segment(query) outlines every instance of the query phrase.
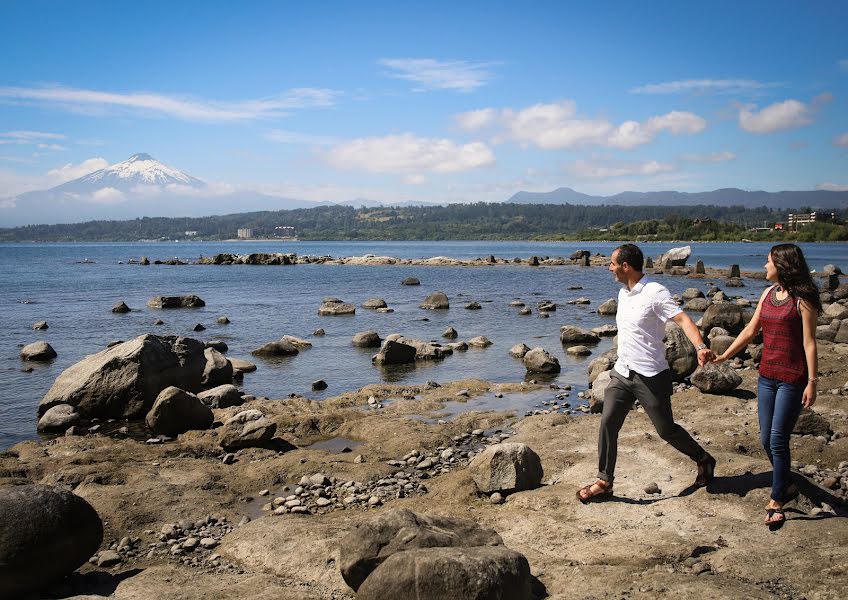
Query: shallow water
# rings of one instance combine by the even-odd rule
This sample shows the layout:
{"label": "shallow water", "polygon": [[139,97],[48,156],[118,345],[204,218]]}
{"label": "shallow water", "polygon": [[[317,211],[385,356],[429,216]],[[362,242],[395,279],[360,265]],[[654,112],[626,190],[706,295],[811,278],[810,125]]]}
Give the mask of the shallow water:
{"label": "shallow water", "polygon": [[[419,383],[477,377],[496,382],[520,382],[526,374],[521,361],[508,356],[509,348],[518,343],[544,347],[559,358],[563,371],[552,383],[573,386],[572,398],[586,387],[586,364],[612,344],[604,338],[589,357],[566,356],[558,337],[560,325],[573,324],[589,328],[615,321],[594,312],[601,302],[616,295],[618,287],[605,269],[568,266],[531,268],[525,266],[461,267],[305,265],[288,266],[136,265],[118,263],[142,256],[160,260],[177,256],[191,261],[202,255],[272,251],[341,256],[372,254],[416,258],[444,255],[459,258],[494,255],[499,257],[564,256],[581,247],[608,254],[617,244],[581,244],[465,242],[391,242],[369,243],[316,242],[270,243],[64,244],[0,245],[0,298],[5,324],[0,333],[0,450],[25,439],[35,439],[37,404],[61,372],[87,355],[100,351],[112,340],[125,340],[147,333],[187,335],[202,340],[223,339],[229,346],[228,356],[249,359],[260,368],[244,376],[244,392],[278,399],[295,392],[317,400],[372,383]],[[385,369],[371,364],[373,350],[351,347],[353,333],[373,329],[383,337],[394,332],[424,340],[438,340],[447,326],[456,328],[462,341],[483,334],[495,343],[486,349],[471,348],[438,361]],[[707,266],[724,266],[733,262],[751,269],[740,253],[758,250],[759,244],[704,244],[693,246],[693,259],[703,256]],[[251,357],[250,350],[287,334],[306,338],[314,344],[296,356],[271,361]],[[207,302],[204,308],[160,310],[145,307],[151,296],[197,294]],[[57,350],[58,358],[47,364],[25,363],[18,358],[21,346],[39,340],[46,340]],[[318,316],[317,311],[324,296],[335,296],[358,306],[354,316]],[[807,250],[816,262],[844,262],[846,246],[832,243]],[[426,311],[417,307],[429,293],[439,290],[448,294],[452,307],[445,311]],[[657,276],[674,294],[694,285],[706,290],[711,281]],[[382,297],[395,312],[384,314],[358,307],[371,297]],[[748,281],[748,287],[729,291],[755,300],[763,289],[763,281]],[[535,306],[542,299],[555,301],[560,307],[547,319],[540,318]],[[534,310],[531,316],[522,316],[508,303],[519,298]],[[112,314],[111,307],[122,299],[134,310],[127,314]],[[311,381],[322,378],[330,385],[324,392],[311,392]],[[564,304],[580,295],[592,299],[589,306]],[[644,247],[648,254],[658,253],[674,245],[657,244]],[[404,286],[399,283],[409,275],[421,279],[421,286]],[[48,321],[49,329],[35,332],[30,326],[39,319]],[[482,310],[465,310],[463,306],[474,299],[482,304]],[[228,326],[215,323],[221,314],[233,321]],[[319,326],[327,332],[323,337],[310,336]],[[192,330],[199,322],[208,329],[197,333]],[[516,410],[524,410],[526,404],[517,400]],[[583,290],[568,290],[570,285],[583,285]],[[152,325],[161,318],[165,325]]]}

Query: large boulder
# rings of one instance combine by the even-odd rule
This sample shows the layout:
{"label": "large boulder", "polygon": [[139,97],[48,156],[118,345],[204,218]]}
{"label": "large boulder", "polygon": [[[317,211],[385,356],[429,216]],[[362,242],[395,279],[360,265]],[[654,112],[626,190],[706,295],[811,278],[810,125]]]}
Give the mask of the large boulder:
{"label": "large boulder", "polygon": [[212,425],[214,418],[212,411],[198,396],[176,387],[170,386],[162,391],[151,409],[147,414],[145,420],[149,428],[154,432],[172,437],[190,430],[203,430],[208,428]]}
{"label": "large boulder", "polygon": [[272,341],[252,351],[251,354],[258,356],[267,358],[299,354],[299,350],[292,343],[285,341]]}
{"label": "large boulder", "polygon": [[387,304],[385,300],[381,298],[372,298],[363,302],[361,306],[368,309],[373,309],[386,308]]}
{"label": "large boulder", "polygon": [[502,546],[465,548],[425,548],[394,554],[373,571],[361,586],[356,596],[358,600],[434,600],[439,599],[462,600],[504,599],[515,600],[528,600],[532,599],[530,569],[526,556]]}
{"label": "large boulder", "polygon": [[36,362],[44,362],[49,361],[57,357],[57,354],[50,344],[44,341],[37,341],[24,346],[21,350],[20,355],[21,359]]}
{"label": "large boulder", "polygon": [[543,474],[540,458],[529,446],[521,443],[503,443],[490,446],[483,452],[472,460],[467,467],[478,490],[482,494],[489,494],[495,492],[509,493],[539,488]]}
{"label": "large boulder", "polygon": [[589,403],[590,413],[598,413],[602,412],[605,392],[608,386],[610,385],[612,372],[611,370],[600,372],[592,383],[591,394]]}
{"label": "large boulder", "polygon": [[374,518],[360,524],[339,542],[339,567],[345,582],[354,590],[358,590],[376,568],[393,555],[421,548],[499,546],[503,544],[501,537],[492,529],[483,528],[474,521],[437,515],[417,514],[403,507],[384,511]]}
{"label": "large boulder", "polygon": [[561,371],[560,363],[557,358],[551,355],[548,351],[541,347],[537,347],[526,352],[523,357],[525,367],[527,371],[532,373],[555,374]]}
{"label": "large boulder", "polygon": [[525,343],[520,343],[515,345],[509,350],[509,354],[514,357],[523,359],[526,354],[531,350]]}
{"label": "large boulder", "polygon": [[395,334],[390,336],[390,340],[414,347],[416,351],[415,360],[440,360],[453,353],[453,349],[448,346],[442,346],[441,344],[433,342],[428,342]]}
{"label": "large boulder", "polygon": [[265,447],[269,445],[276,431],[277,424],[266,418],[260,410],[252,409],[238,413],[224,422],[224,426],[219,431],[219,445],[228,452],[250,447]]}
{"label": "large boulder", "polygon": [[141,417],[149,411],[160,392],[171,385],[192,392],[200,390],[202,377],[206,363],[203,343],[195,339],[175,336],[159,336],[147,334],[111,347],[85,358],[61,373],[40,403],[38,414],[42,415],[53,406],[60,404],[71,404],[83,418],[128,418]]}
{"label": "large boulder", "polygon": [[702,367],[698,367],[692,375],[690,379],[693,385],[703,392],[711,394],[723,394],[731,391],[735,389],[742,383],[742,379],[736,371],[736,370],[726,363],[710,363]]}
{"label": "large boulder", "polygon": [[837,303],[832,303],[824,308],[823,314],[826,318],[831,319],[844,319],[848,318],[848,306]]}
{"label": "large boulder", "polygon": [[334,302],[325,302],[319,307],[318,314],[322,316],[355,315],[355,308],[354,304]]}
{"label": "large boulder", "polygon": [[698,288],[687,288],[681,296],[682,299],[687,301],[696,298],[704,298],[705,294]]}
{"label": "large boulder", "polygon": [[193,308],[206,306],[204,301],[196,295],[189,295],[185,296],[156,296],[147,301],[147,306],[151,308],[157,308],[161,309],[172,308]]}
{"label": "large boulder", "polygon": [[377,332],[372,330],[369,331],[361,332],[355,334],[352,339],[352,343],[354,346],[366,348],[379,347],[381,346],[382,341]]}
{"label": "large boulder", "polygon": [[598,314],[611,316],[612,315],[616,315],[618,306],[616,299],[610,298],[599,306],[598,310]]}
{"label": "large boulder", "polygon": [[843,319],[833,341],[837,343],[848,343],[848,319]]}
{"label": "large boulder", "polygon": [[586,329],[571,325],[562,325],[560,331],[560,339],[563,344],[575,344],[596,343],[600,341],[600,336]]}
{"label": "large boulder", "polygon": [[59,404],[47,410],[39,420],[37,426],[38,431],[48,432],[65,431],[71,426],[75,425],[80,422],[80,417],[73,406],[66,404]]}
{"label": "large boulder", "polygon": [[664,266],[670,262],[670,266],[685,266],[686,262],[691,254],[691,246],[685,246],[683,247],[673,248],[663,254],[659,262]]}
{"label": "large boulder", "polygon": [[720,327],[735,335],[739,333],[744,328],[745,324],[744,312],[742,308],[733,304],[713,304],[706,309],[701,321],[701,328],[707,332],[714,327]]}
{"label": "large boulder", "polygon": [[44,485],[0,486],[0,597],[5,599],[33,597],[43,588],[73,572],[87,561],[98,549],[103,537],[103,527],[99,515],[86,500],[68,491]]}
{"label": "large boulder", "polygon": [[686,310],[697,312],[704,312],[712,305],[712,301],[709,299],[701,297],[696,297],[698,298],[693,298],[687,301],[683,308]]}
{"label": "large boulder", "polygon": [[235,386],[231,384],[223,384],[208,390],[198,393],[197,396],[203,403],[211,408],[226,408],[243,404],[242,392]]}
{"label": "large boulder", "polygon": [[588,381],[590,385],[596,381],[599,375],[613,368],[615,361],[612,357],[602,355],[592,360],[587,367]]}
{"label": "large boulder", "polygon": [[431,294],[426,298],[420,306],[421,309],[436,310],[449,309],[449,299],[445,293],[439,291]]}
{"label": "large boulder", "polygon": [[485,348],[493,344],[486,336],[477,336],[468,340],[468,345],[472,347]]}
{"label": "large boulder", "polygon": [[794,434],[803,435],[826,436],[832,432],[831,425],[827,420],[818,413],[811,409],[804,409],[799,416],[793,431]]}
{"label": "large boulder", "polygon": [[390,340],[386,340],[383,344],[379,352],[372,357],[372,361],[376,364],[387,365],[413,363],[415,360],[417,351],[414,346],[407,344]]}
{"label": "large boulder", "polygon": [[206,359],[206,363],[201,382],[204,387],[212,387],[225,384],[231,382],[233,377],[233,367],[231,362],[222,354],[217,350],[208,346],[204,352]]}
{"label": "large boulder", "polygon": [[[736,338],[732,336],[724,336],[721,335],[710,338],[709,345],[710,349],[717,355],[721,355],[732,345]],[[738,355],[746,350],[743,346],[737,354]]]}

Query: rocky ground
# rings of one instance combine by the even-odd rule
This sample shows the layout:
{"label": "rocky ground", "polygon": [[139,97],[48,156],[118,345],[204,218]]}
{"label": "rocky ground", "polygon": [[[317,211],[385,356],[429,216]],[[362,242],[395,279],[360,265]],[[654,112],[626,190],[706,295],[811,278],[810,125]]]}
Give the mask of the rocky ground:
{"label": "rocky ground", "polygon": [[[827,423],[811,423],[810,434],[793,436],[793,451],[803,496],[787,510],[788,523],[774,532],[762,524],[770,483],[769,465],[759,445],[755,402],[756,370],[742,370],[743,384],[729,396],[708,395],[691,386],[674,394],[675,417],[718,459],[717,478],[707,489],[691,489],[695,466],[659,439],[642,411],[632,412],[622,432],[614,499],[584,506],[574,499],[577,488],[595,478],[598,416],[553,411],[532,416],[471,412],[446,421],[439,418],[446,403],[469,402],[483,392],[510,393],[526,389],[526,384],[499,385],[473,380],[426,386],[374,385],[318,403],[299,398],[280,400],[254,399],[245,406],[214,410],[217,423],[246,408],[260,408],[295,449],[284,452],[250,447],[228,456],[219,446],[216,429],[189,432],[169,441],[133,439],[118,431],[58,437],[48,442],[25,442],[0,455],[0,484],[45,483],[64,487],[87,499],[102,517],[105,531],[102,549],[79,572],[49,591],[52,598],[216,598],[335,599],[355,597],[339,574],[337,542],[358,523],[390,507],[468,518],[499,532],[507,546],[527,556],[540,593],[554,599],[625,598],[842,598],[848,575],[848,524],[844,502],[848,485],[848,397],[844,367],[848,345],[820,341],[820,394],[815,409]],[[466,466],[470,458],[488,444],[504,440],[525,442],[542,458],[543,486],[509,496],[503,502],[479,496]],[[350,439],[351,452],[306,449],[306,445],[330,438]]]}

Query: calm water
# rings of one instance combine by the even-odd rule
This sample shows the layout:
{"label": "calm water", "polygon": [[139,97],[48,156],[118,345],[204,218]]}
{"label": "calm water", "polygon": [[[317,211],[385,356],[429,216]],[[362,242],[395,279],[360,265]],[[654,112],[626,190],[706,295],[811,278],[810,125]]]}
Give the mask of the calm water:
{"label": "calm water", "polygon": [[[567,357],[558,339],[559,325],[571,323],[589,328],[615,320],[593,312],[599,304],[617,293],[617,286],[602,268],[497,266],[488,268],[323,266],[179,266],[118,264],[147,255],[151,260],[178,257],[191,260],[221,252],[295,252],[302,255],[349,256],[371,254],[411,258],[438,256],[469,258],[493,254],[499,257],[565,256],[581,248],[609,255],[615,243],[425,242],[248,242],[238,243],[30,244],[0,245],[0,299],[5,323],[0,335],[0,449],[36,436],[36,406],[60,372],[85,356],[100,351],[112,340],[125,340],[146,333],[187,335],[203,340],[222,339],[229,345],[228,356],[250,359],[260,368],[244,377],[244,392],[276,398],[296,392],[318,399],[377,382],[422,383],[428,380],[447,381],[474,376],[498,382],[522,381],[524,374],[523,364],[507,354],[514,343],[545,347],[558,357],[564,369],[555,382],[585,389],[587,361],[610,347],[610,340],[601,341],[590,358]],[[462,341],[481,334],[495,342],[492,347],[454,354],[443,361],[392,369],[371,366],[372,351],[351,347],[352,334],[373,328],[383,337],[394,332],[421,339],[439,340],[446,326],[455,326]],[[725,267],[734,262],[751,271],[762,266],[769,244],[694,244],[692,260],[703,259],[708,266]],[[250,358],[250,350],[287,334],[308,338],[315,345],[294,357],[275,361]],[[848,269],[848,246],[840,243],[804,246],[812,269],[834,262]],[[145,307],[151,296],[197,294],[207,302],[205,308],[162,311]],[[23,363],[19,358],[20,346],[39,340],[46,340],[57,350],[59,357],[49,364]],[[316,312],[324,296],[335,296],[358,305],[356,316],[320,317]],[[446,291],[452,303],[449,311],[424,311],[417,307],[430,291]],[[365,299],[382,296],[396,312],[384,315],[358,307]],[[659,276],[674,294],[702,282]],[[548,319],[541,319],[534,307],[544,298],[561,305]],[[533,315],[522,317],[508,303],[518,297],[533,308]],[[739,293],[755,300],[764,284],[753,280]],[[646,254],[656,256],[676,244],[644,244]],[[134,310],[124,316],[111,313],[111,307],[122,299]],[[330,384],[325,392],[311,392],[310,383],[320,377]],[[587,295],[593,302],[588,306],[565,305],[566,300]],[[423,285],[403,287],[400,283],[407,276],[419,277]],[[50,323],[47,331],[33,331],[30,326],[41,319]],[[463,310],[472,299],[482,303],[482,311]],[[225,314],[233,323],[219,326],[215,320]],[[328,335],[312,338],[310,333],[321,326]],[[207,329],[196,334],[192,327],[201,322]],[[568,291],[569,285],[582,285],[584,290]],[[35,367],[32,373],[21,372],[26,365]],[[160,317],[165,325],[152,325]]]}

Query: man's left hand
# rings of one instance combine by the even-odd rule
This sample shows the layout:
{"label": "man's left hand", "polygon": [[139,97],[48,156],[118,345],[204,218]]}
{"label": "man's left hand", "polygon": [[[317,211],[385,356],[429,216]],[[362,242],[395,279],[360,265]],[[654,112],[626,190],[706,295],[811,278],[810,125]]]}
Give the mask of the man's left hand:
{"label": "man's left hand", "polygon": [[708,348],[703,348],[697,352],[699,366],[703,367],[708,363],[716,359],[716,355],[712,350]]}

